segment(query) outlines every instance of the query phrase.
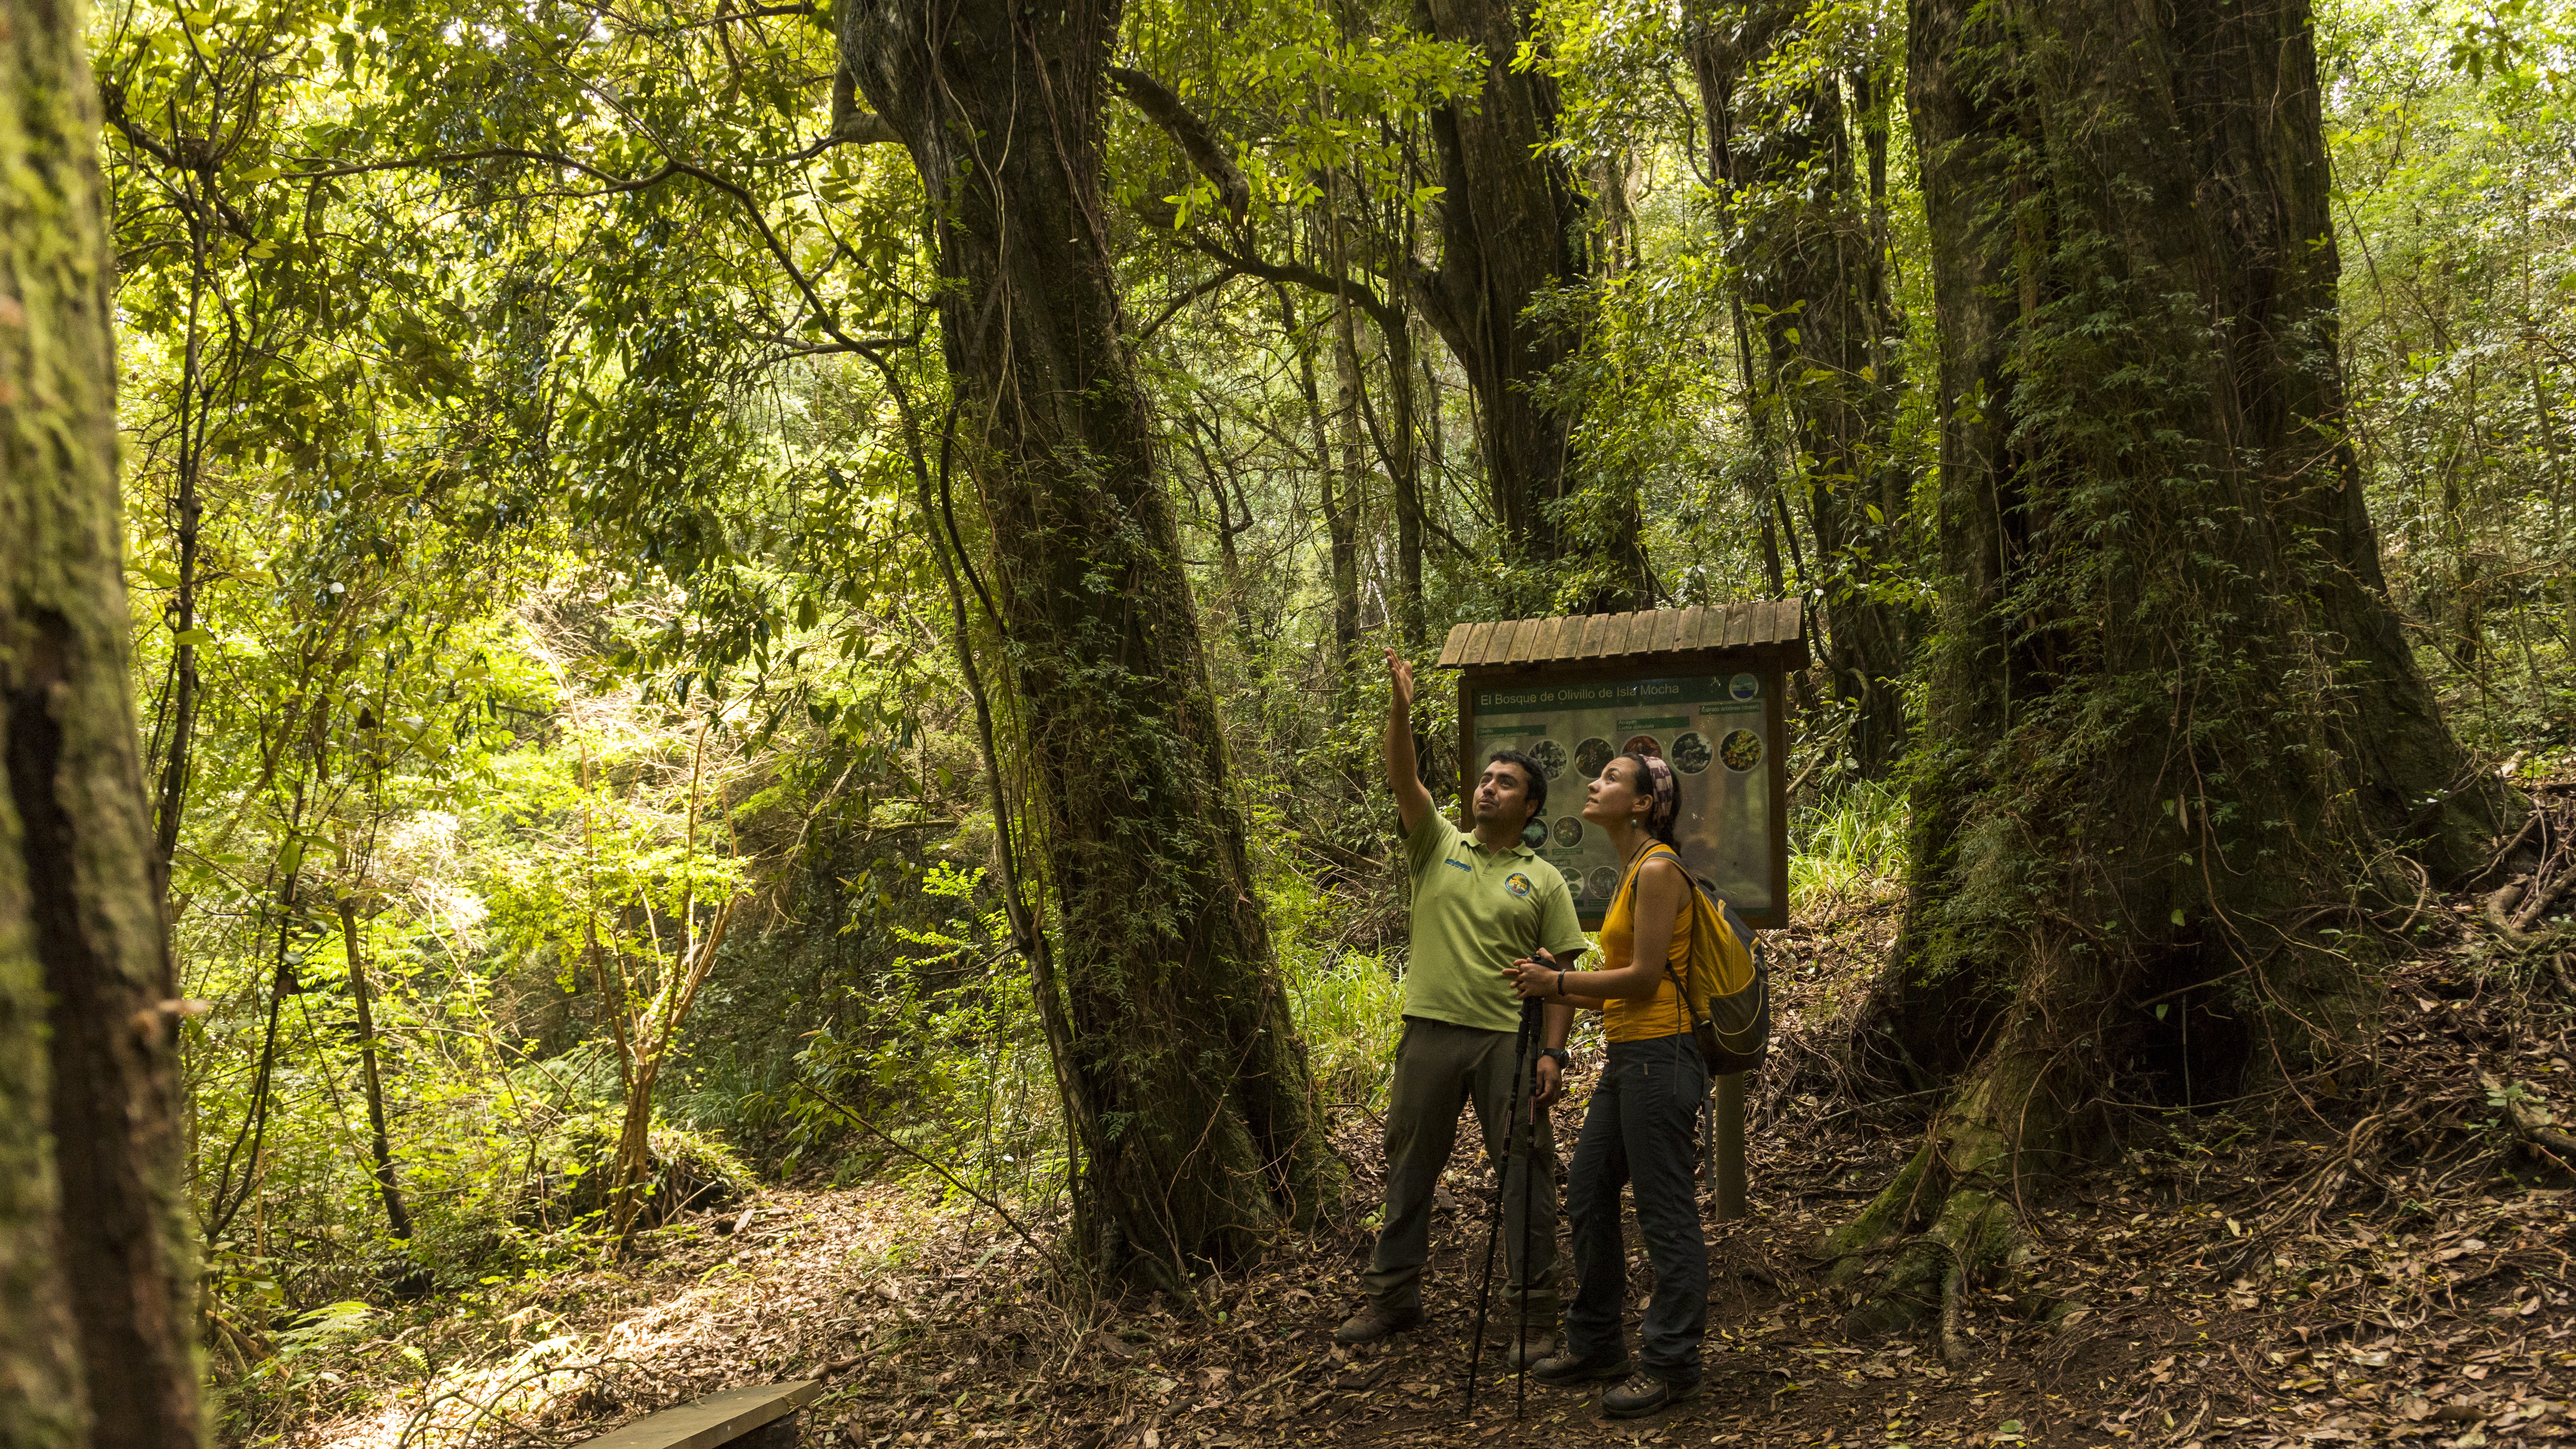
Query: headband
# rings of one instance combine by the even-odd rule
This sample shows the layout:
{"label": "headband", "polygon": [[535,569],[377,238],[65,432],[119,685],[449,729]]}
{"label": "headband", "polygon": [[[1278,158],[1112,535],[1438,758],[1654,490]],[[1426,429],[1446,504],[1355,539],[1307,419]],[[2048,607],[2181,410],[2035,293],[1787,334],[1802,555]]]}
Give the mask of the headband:
{"label": "headband", "polygon": [[1678,813],[1678,789],[1677,780],[1669,764],[1658,755],[1645,755],[1642,760],[1652,790],[1653,804],[1648,817],[1650,824],[1671,822]]}

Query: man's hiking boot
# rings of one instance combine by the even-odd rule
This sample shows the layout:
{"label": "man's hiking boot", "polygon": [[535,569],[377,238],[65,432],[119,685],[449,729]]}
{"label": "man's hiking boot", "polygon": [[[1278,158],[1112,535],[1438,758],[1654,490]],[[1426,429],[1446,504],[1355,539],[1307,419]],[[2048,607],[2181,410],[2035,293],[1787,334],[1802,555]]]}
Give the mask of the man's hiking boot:
{"label": "man's hiking boot", "polygon": [[1578,1386],[1590,1382],[1620,1378],[1630,1373],[1631,1363],[1623,1351],[1615,1354],[1585,1358],[1557,1355],[1538,1360],[1530,1368],[1530,1377],[1542,1383],[1557,1386]]}
{"label": "man's hiking boot", "polygon": [[1616,1388],[1605,1391],[1601,1403],[1604,1416],[1614,1419],[1636,1418],[1653,1414],[1673,1405],[1697,1396],[1702,1387],[1700,1383],[1675,1384],[1646,1373],[1637,1373]]}
{"label": "man's hiking boot", "polygon": [[1556,1349],[1556,1340],[1553,1332],[1533,1327],[1525,1338],[1509,1346],[1506,1356],[1507,1365],[1514,1371],[1527,1367],[1535,1371],[1537,1365],[1553,1357]]}
{"label": "man's hiking boot", "polygon": [[1392,1312],[1370,1304],[1342,1323],[1333,1334],[1334,1342],[1345,1345],[1354,1345],[1376,1341],[1398,1332],[1408,1331],[1420,1325],[1422,1316],[1419,1310],[1402,1313]]}

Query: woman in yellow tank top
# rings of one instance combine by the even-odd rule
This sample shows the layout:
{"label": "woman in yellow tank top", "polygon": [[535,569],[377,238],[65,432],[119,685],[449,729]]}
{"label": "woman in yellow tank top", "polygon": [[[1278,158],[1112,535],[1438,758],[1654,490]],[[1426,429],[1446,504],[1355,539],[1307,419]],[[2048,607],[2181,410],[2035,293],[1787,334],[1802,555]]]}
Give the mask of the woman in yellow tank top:
{"label": "woman in yellow tank top", "polygon": [[[1517,963],[1512,974],[1522,996],[1561,999],[1604,1012],[1608,1052],[1570,1164],[1565,1202],[1578,1287],[1565,1312],[1564,1350],[1530,1370],[1542,1382],[1570,1385],[1625,1377],[1602,1397],[1609,1418],[1638,1417],[1691,1397],[1700,1390],[1707,1289],[1706,1249],[1693,1184],[1696,1126],[1711,1085],[1680,1002],[1677,980],[1683,969],[1696,893],[1672,845],[1679,790],[1667,763],[1652,755],[1613,758],[1589,788],[1582,818],[1604,830],[1625,863],[1623,880],[1597,934],[1605,969],[1568,973],[1534,962]],[[1619,1199],[1622,1185],[1631,1187],[1656,1284],[1642,1327],[1643,1371],[1632,1375],[1623,1321],[1626,1273]]]}

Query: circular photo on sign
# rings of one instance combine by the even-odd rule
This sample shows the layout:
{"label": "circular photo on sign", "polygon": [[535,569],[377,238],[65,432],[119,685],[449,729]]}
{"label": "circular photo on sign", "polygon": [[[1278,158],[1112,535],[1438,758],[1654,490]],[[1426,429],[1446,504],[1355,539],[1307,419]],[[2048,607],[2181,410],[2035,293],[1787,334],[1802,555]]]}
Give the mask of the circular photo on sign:
{"label": "circular photo on sign", "polygon": [[1544,821],[1533,819],[1526,824],[1521,836],[1522,844],[1534,850],[1545,846],[1549,838],[1549,829]]}
{"label": "circular photo on sign", "polygon": [[1629,738],[1621,748],[1620,753],[1635,758],[1661,758],[1664,754],[1664,749],[1659,739],[1649,734],[1639,734]]}
{"label": "circular photo on sign", "polygon": [[1740,773],[1750,771],[1763,759],[1763,747],[1760,737],[1750,730],[1738,729],[1728,733],[1720,743],[1718,755],[1723,764],[1731,771]]}
{"label": "circular photo on sign", "polygon": [[1583,823],[1578,817],[1569,816],[1556,819],[1553,828],[1553,839],[1559,847],[1572,848],[1579,844],[1583,836]]}
{"label": "circular photo on sign", "polygon": [[1568,753],[1562,745],[1551,739],[1540,739],[1528,747],[1527,751],[1539,764],[1547,779],[1554,780],[1561,775],[1568,761]]}
{"label": "circular photo on sign", "polygon": [[1611,897],[1617,886],[1617,874],[1611,867],[1603,866],[1592,870],[1584,878],[1584,892],[1587,897],[1605,901]]}
{"label": "circular photo on sign", "polygon": [[1587,781],[1598,777],[1602,770],[1617,753],[1605,738],[1591,737],[1581,741],[1576,748],[1573,762]]}
{"label": "circular photo on sign", "polygon": [[1759,692],[1759,682],[1758,677],[1748,673],[1741,673],[1733,676],[1729,683],[1729,692],[1732,698],[1738,701],[1746,701],[1756,698]]}
{"label": "circular photo on sign", "polygon": [[1713,757],[1712,748],[1707,738],[1696,730],[1682,734],[1674,741],[1670,758],[1674,766],[1683,774],[1694,775],[1701,773],[1708,767]]}

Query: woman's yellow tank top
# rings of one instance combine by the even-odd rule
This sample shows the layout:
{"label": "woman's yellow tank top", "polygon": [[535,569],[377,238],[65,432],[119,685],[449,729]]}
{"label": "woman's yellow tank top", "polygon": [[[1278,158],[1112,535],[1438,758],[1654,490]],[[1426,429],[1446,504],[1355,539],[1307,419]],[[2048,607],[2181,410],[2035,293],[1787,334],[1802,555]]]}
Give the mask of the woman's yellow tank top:
{"label": "woman's yellow tank top", "polygon": [[[1676,981],[1687,965],[1690,940],[1689,915],[1692,903],[1686,894],[1665,956],[1670,968],[1653,998],[1614,998],[1605,1002],[1604,1027],[1608,1042],[1646,1041],[1689,1031]],[[1671,846],[1655,841],[1632,862],[1597,934],[1606,970],[1620,970],[1631,964],[1634,939],[1633,905],[1637,872],[1646,860],[1659,852],[1680,860]]]}

